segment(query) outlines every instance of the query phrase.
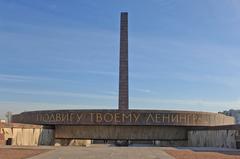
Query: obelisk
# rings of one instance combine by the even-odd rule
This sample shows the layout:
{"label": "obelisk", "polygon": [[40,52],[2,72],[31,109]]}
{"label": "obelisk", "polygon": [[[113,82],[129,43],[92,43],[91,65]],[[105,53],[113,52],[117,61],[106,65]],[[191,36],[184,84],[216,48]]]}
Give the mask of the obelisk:
{"label": "obelisk", "polygon": [[126,12],[121,12],[120,31],[120,56],[119,75],[119,110],[128,110],[129,106],[129,102],[128,87],[128,13]]}

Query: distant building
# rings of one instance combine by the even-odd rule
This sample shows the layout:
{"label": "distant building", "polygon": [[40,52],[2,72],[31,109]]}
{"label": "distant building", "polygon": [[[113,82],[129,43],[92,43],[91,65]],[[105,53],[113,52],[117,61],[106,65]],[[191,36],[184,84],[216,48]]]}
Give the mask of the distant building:
{"label": "distant building", "polygon": [[6,123],[6,120],[2,119],[0,119],[0,123]]}
{"label": "distant building", "polygon": [[239,124],[240,124],[240,110],[238,110],[230,109],[230,110],[222,112],[222,113],[226,115],[235,117],[236,123]]}

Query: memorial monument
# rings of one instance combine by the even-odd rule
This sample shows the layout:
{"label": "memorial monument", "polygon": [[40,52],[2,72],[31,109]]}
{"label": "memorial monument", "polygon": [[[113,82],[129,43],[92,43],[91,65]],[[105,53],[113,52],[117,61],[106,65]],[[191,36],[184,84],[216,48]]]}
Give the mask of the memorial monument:
{"label": "memorial monument", "polygon": [[143,141],[152,141],[156,140],[161,141],[167,141],[170,143],[174,143],[187,140],[186,138],[186,134],[189,127],[230,125],[235,123],[233,118],[222,114],[206,112],[190,111],[153,110],[143,110],[129,109],[128,75],[128,12],[121,12],[120,31],[120,54],[119,77],[119,102],[118,109],[89,109],[67,110],[54,110],[34,111],[24,112],[19,114],[13,115],[12,121],[16,123],[34,124],[41,125],[53,126],[55,130],[55,139],[63,140],[72,139],[108,140],[120,140]]}

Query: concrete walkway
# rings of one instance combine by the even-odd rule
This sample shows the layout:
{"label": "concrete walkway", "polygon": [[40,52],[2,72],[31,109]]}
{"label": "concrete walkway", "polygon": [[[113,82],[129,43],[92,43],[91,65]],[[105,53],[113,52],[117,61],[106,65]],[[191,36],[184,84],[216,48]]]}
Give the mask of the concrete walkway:
{"label": "concrete walkway", "polygon": [[169,155],[160,148],[158,147],[119,147],[103,146],[99,146],[93,145],[95,146],[85,147],[59,147],[52,151],[33,157],[29,158],[30,159],[100,159],[98,158],[105,159],[175,159]]}

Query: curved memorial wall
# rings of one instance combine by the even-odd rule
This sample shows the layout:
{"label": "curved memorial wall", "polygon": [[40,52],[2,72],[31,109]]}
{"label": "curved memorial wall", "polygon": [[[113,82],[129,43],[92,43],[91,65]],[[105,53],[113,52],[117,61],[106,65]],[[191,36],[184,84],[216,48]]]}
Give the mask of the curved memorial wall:
{"label": "curved memorial wall", "polygon": [[12,121],[16,123],[36,124],[43,125],[165,125],[172,126],[170,125],[179,126],[207,126],[230,125],[235,123],[234,117],[226,116],[222,114],[206,112],[188,111],[149,110],[47,110],[45,111],[36,111],[24,112],[20,114],[13,115]]}

